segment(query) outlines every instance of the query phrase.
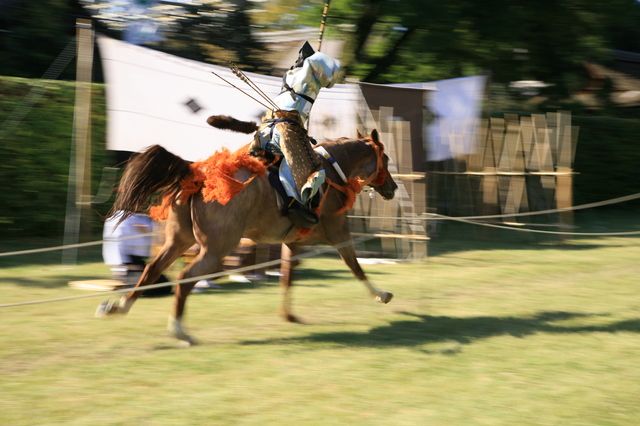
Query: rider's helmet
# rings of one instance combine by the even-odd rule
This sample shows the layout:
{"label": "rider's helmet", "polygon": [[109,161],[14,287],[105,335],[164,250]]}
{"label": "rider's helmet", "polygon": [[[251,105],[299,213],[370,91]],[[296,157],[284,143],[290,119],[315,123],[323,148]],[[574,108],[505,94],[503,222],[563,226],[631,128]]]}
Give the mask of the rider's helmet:
{"label": "rider's helmet", "polygon": [[305,42],[299,51],[299,53],[298,57],[291,69],[302,67],[303,64],[305,59],[313,55],[315,52],[311,45],[310,45],[308,41],[305,41]]}

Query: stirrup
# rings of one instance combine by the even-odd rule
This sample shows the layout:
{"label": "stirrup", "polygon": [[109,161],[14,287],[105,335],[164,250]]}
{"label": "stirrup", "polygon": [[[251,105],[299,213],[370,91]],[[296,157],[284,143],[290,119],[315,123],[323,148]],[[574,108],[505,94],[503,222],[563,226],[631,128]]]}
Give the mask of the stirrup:
{"label": "stirrup", "polygon": [[300,203],[297,200],[293,199],[289,205],[287,209],[287,216],[296,227],[306,228],[310,228],[316,225],[320,221],[317,215],[314,211]]}

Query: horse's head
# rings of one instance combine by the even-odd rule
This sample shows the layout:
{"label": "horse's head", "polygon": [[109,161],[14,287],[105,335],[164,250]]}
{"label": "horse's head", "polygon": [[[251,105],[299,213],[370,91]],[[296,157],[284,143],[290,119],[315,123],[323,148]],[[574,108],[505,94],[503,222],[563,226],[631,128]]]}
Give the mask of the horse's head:
{"label": "horse's head", "polygon": [[397,185],[388,170],[389,157],[384,152],[384,146],[380,140],[378,132],[374,129],[366,140],[373,150],[375,155],[375,160],[369,164],[371,171],[369,176],[365,181],[365,183],[372,187],[377,192],[386,200],[393,199]]}

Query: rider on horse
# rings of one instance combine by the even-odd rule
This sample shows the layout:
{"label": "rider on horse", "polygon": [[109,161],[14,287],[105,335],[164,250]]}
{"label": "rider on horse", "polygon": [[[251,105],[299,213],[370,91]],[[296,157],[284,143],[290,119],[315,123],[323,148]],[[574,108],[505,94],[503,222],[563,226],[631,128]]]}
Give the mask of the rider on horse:
{"label": "rider on horse", "polygon": [[282,158],[278,170],[279,178],[288,197],[286,212],[293,221],[307,226],[315,224],[318,220],[311,203],[325,179],[325,173],[317,156],[313,150],[311,143],[316,143],[307,134],[306,127],[311,109],[320,89],[332,87],[340,77],[340,62],[321,52],[315,52],[307,41],[299,51],[299,57],[294,64],[283,76],[282,92],[273,100],[280,110],[269,111],[263,119],[255,136],[251,151],[275,158]]}

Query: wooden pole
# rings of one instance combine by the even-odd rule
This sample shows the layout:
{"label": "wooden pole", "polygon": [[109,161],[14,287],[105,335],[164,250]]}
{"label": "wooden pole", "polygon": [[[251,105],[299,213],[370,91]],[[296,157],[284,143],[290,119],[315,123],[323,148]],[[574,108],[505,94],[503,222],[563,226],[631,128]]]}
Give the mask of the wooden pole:
{"label": "wooden pole", "polygon": [[330,0],[326,1],[325,1],[321,20],[319,36],[318,43],[318,51],[322,51],[321,50],[323,39],[324,34],[326,26],[326,22],[330,6]]}
{"label": "wooden pole", "polygon": [[[556,209],[567,209],[573,207],[573,174],[571,168],[559,166],[557,171],[566,173],[556,176]],[[573,211],[570,210],[559,213],[559,221],[562,229],[566,231],[571,231],[573,226]]]}
{"label": "wooden pole", "polygon": [[[91,200],[91,92],[94,34],[91,21],[86,19],[77,19],[76,24],[77,47],[76,68],[76,77],[73,138],[75,157],[72,161],[74,165],[72,173],[70,166],[70,181],[69,190],[74,192],[68,195],[67,211],[66,215],[64,245],[78,243],[81,235],[88,231],[88,219],[90,210]],[[63,263],[75,263],[77,259],[77,248],[63,251]]]}
{"label": "wooden pole", "polygon": [[[571,124],[571,115],[565,111],[557,115],[560,122],[558,127],[559,141],[556,172],[565,172],[561,175],[557,176],[556,191],[556,205],[558,209],[573,207],[573,172],[572,168],[573,162],[573,155],[575,151],[576,137],[573,135],[574,129],[577,137],[577,130]],[[573,211],[566,211],[559,214],[559,221],[564,230],[570,231],[573,226]]]}
{"label": "wooden pole", "polygon": [[75,101],[76,120],[75,121],[76,131],[75,135],[76,139],[76,203],[85,211],[91,203],[91,96],[93,49],[93,30],[90,20],[78,19],[76,25],[77,29],[78,47]]}

